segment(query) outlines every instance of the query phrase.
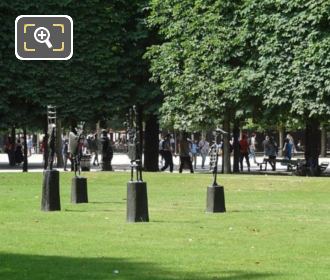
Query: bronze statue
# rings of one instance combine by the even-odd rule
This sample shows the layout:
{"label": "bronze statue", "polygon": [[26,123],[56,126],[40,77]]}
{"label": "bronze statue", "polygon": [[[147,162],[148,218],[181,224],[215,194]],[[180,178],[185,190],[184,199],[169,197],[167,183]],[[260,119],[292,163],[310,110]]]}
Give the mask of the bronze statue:
{"label": "bronze statue", "polygon": [[47,109],[48,129],[48,143],[47,141],[48,149],[48,154],[47,159],[48,157],[48,161],[46,164],[46,168],[44,169],[53,170],[53,165],[56,146],[56,107],[48,104]]}
{"label": "bronze statue", "polygon": [[80,163],[82,155],[81,143],[83,140],[83,132],[84,122],[81,122],[78,126],[77,128],[72,128],[72,130],[69,134],[69,153],[71,154],[74,167],[75,177],[77,177],[77,171],[80,175],[81,170],[80,165]]}
{"label": "bronze statue", "polygon": [[214,145],[212,145],[211,150],[213,146],[214,150],[215,148],[215,159],[213,173],[213,186],[217,186],[217,179],[218,167],[218,163],[219,153],[220,155],[222,151],[222,147],[223,146],[219,145],[220,139],[218,138],[222,135],[228,134],[229,133],[219,128],[217,128],[215,132],[215,138]]}
{"label": "bronze statue", "polygon": [[127,117],[128,118],[126,123],[127,125],[128,148],[128,155],[131,161],[131,181],[133,181],[134,173],[134,169],[136,169],[136,181],[143,181],[142,176],[142,155],[140,139],[139,115],[136,109],[136,106],[133,106],[133,108],[130,108],[129,113]]}

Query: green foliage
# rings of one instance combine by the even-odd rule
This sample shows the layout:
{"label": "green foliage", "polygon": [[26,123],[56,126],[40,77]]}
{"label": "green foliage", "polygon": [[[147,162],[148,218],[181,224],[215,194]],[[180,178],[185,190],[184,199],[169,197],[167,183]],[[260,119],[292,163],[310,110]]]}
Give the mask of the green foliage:
{"label": "green foliage", "polygon": [[[120,113],[133,103],[147,102],[157,96],[156,85],[145,87],[148,81],[147,63],[142,60],[142,56],[149,38],[149,32],[141,19],[144,15],[143,7],[144,1],[125,1],[121,0],[109,1],[94,0],[82,1],[71,1],[67,0],[47,1],[41,0],[29,1],[18,0],[14,1],[0,1],[0,34],[2,38],[0,53],[0,83],[2,120],[3,124],[18,123],[28,121],[33,122],[45,114],[47,104],[57,105],[59,117],[68,119],[96,121],[100,119],[107,119],[113,115]],[[14,54],[14,23],[17,16],[23,14],[68,14],[73,18],[74,26],[74,56],[68,61],[19,61]]]}
{"label": "green foliage", "polygon": [[321,0],[311,1],[290,1],[252,0],[246,2],[245,8],[241,11],[245,22],[245,28],[252,46],[257,49],[257,57],[255,70],[262,76],[260,87],[256,89],[263,96],[264,104],[274,113],[285,112],[287,120],[290,115],[304,121],[308,118],[313,117],[326,120],[330,114],[330,88],[329,84],[330,74],[330,34],[328,29],[330,16],[330,2]]}
{"label": "green foliage", "polygon": [[244,62],[244,44],[240,36],[240,18],[237,12],[241,5],[240,1],[180,1],[170,0],[166,1],[154,0],[151,4],[152,10],[149,20],[151,26],[159,28],[159,32],[164,38],[164,43],[151,47],[146,55],[151,61],[151,69],[154,81],[159,81],[166,98],[162,108],[164,124],[173,124],[175,128],[190,129],[211,126],[220,119],[226,107],[233,108],[239,104],[248,85],[245,73],[241,71],[241,67]]}
{"label": "green foliage", "polygon": [[235,1],[223,0],[198,1],[151,0],[152,11],[149,20],[150,25],[157,27],[165,42],[150,48],[147,56],[152,62],[151,69],[154,81],[159,81],[166,97],[162,109],[164,123],[173,124],[176,128],[203,127],[218,121],[226,107],[233,113],[238,110],[252,113],[253,118],[259,122],[284,124],[288,122],[296,126],[310,117],[326,120],[330,114],[330,34],[328,29],[330,16],[330,2],[322,0],[310,1],[298,0],[294,1],[256,0]]}

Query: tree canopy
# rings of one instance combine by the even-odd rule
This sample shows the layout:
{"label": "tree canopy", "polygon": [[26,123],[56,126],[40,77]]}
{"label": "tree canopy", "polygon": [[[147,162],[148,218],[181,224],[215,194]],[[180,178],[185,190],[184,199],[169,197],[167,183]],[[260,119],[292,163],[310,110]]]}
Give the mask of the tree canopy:
{"label": "tree canopy", "polygon": [[[94,120],[107,119],[112,115],[117,114],[134,103],[151,100],[160,94],[155,85],[145,86],[148,80],[147,62],[142,61],[142,56],[149,37],[149,32],[143,22],[144,12],[144,1],[125,1],[121,0],[109,1],[90,0],[82,1],[59,0],[55,1],[36,0],[31,2],[22,0],[12,1],[5,0],[0,2],[0,31],[2,43],[0,49],[0,65],[1,119],[3,125],[23,123],[27,121],[33,123],[46,113],[46,104],[56,104],[60,118],[82,120]],[[74,26],[74,55],[69,61],[20,61],[15,57],[14,46],[14,26],[15,18],[22,14],[68,14],[73,18]]]}
{"label": "tree canopy", "polygon": [[166,100],[162,106],[163,122],[172,124],[177,128],[192,129],[196,126],[202,127],[220,118],[227,110],[236,112],[242,110],[255,112],[272,122],[285,119],[297,118],[304,123],[308,118],[326,119],[330,116],[329,57],[329,34],[330,2],[321,0],[313,1],[296,0],[298,1],[250,0],[240,1],[218,0],[201,1],[151,0],[150,25],[158,28],[164,42],[150,48],[147,55],[151,60],[153,79],[160,82]]}

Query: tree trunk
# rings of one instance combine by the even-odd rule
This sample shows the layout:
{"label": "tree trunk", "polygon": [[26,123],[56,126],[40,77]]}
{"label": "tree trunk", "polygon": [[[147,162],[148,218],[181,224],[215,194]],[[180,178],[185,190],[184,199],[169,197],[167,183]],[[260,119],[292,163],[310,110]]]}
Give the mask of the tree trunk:
{"label": "tree trunk", "polygon": [[57,164],[57,168],[63,168],[64,165],[62,153],[62,130],[61,121],[62,120],[58,119],[56,121],[56,150]]}
{"label": "tree trunk", "polygon": [[24,154],[23,165],[23,172],[28,172],[28,158],[27,141],[27,134],[26,127],[24,127],[23,132],[24,148],[24,152],[23,156]]}
{"label": "tree trunk", "polygon": [[327,129],[325,125],[322,125],[321,132],[321,157],[326,157],[327,153]]}
{"label": "tree trunk", "polygon": [[[143,125],[142,116],[143,110],[142,106],[137,106],[137,111],[138,115],[137,118],[137,123],[139,130],[139,141],[140,145],[138,151],[139,149],[140,153],[141,165],[142,165],[142,161],[143,149],[144,145],[143,142],[144,138],[143,131]],[[140,167],[142,168],[142,166]]]}
{"label": "tree trunk", "polygon": [[238,173],[239,171],[239,159],[240,155],[239,142],[239,137],[240,133],[239,126],[239,121],[235,120],[234,124],[233,133],[234,142],[233,143],[234,160],[233,171],[234,173]]}
{"label": "tree trunk", "polygon": [[101,131],[100,126],[100,122],[99,120],[96,124],[96,131],[98,138],[99,139],[100,139]]}
{"label": "tree trunk", "polygon": [[319,162],[321,135],[319,127],[320,127],[320,123],[318,120],[314,119],[308,119],[306,124],[305,137],[305,156],[307,171],[309,171],[309,175],[314,176],[315,176],[319,175],[319,171],[318,168]]}
{"label": "tree trunk", "polygon": [[42,144],[44,148],[43,153],[44,165],[44,169],[46,170],[48,166],[48,120],[46,116],[44,127],[44,135],[43,142]]}
{"label": "tree trunk", "polygon": [[147,171],[159,171],[158,163],[159,153],[159,126],[158,119],[156,115],[147,116],[145,131],[144,144],[145,144],[144,149],[144,170]]}
{"label": "tree trunk", "polygon": [[223,151],[223,171],[226,175],[227,174],[231,173],[230,151],[230,117],[228,112],[225,112],[223,125],[223,129],[227,132],[229,133],[225,134],[224,133],[223,142],[223,146],[224,144]]}
{"label": "tree trunk", "polygon": [[278,156],[281,157],[283,156],[283,152],[284,140],[284,130],[283,126],[280,126],[278,130],[279,134],[279,139],[278,144],[279,142],[278,151]]}
{"label": "tree trunk", "polygon": [[15,158],[16,141],[16,131],[15,126],[12,126],[11,131],[11,139],[10,143],[11,148],[8,152],[9,164],[11,166],[15,166],[16,163]]}

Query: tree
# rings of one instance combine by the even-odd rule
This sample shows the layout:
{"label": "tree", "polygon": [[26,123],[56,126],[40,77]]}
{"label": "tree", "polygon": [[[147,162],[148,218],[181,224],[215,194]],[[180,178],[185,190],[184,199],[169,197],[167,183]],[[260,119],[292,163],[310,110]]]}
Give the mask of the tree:
{"label": "tree", "polygon": [[[218,126],[220,122],[224,121],[223,127],[230,131],[230,121],[236,114],[237,109],[241,108],[242,104],[251,104],[249,90],[254,82],[254,78],[251,74],[248,63],[249,53],[245,51],[245,38],[241,30],[241,19],[239,14],[243,1],[220,0],[216,1],[183,1],[169,0],[165,1],[153,0],[151,4],[152,11],[149,20],[150,25],[157,28],[164,39],[163,43],[150,47],[147,56],[151,61],[151,69],[153,76],[153,80],[159,82],[164,93],[164,103],[161,109],[163,124],[173,125],[175,129],[192,131],[207,127]],[[229,138],[225,137],[225,172],[230,172],[229,163]]]}
{"label": "tree", "polygon": [[255,69],[262,77],[260,86],[258,90],[263,97],[263,103],[269,111],[278,115],[285,115],[287,119],[292,118],[297,119],[306,126],[305,155],[308,165],[314,174],[317,168],[320,145],[320,135],[319,130],[320,122],[328,119],[330,114],[330,58],[329,54],[330,48],[330,40],[328,28],[330,15],[330,1],[270,1],[252,0],[247,2],[243,14],[245,21],[246,32],[250,34],[251,41],[257,49],[257,61]]}
{"label": "tree", "polygon": [[[235,1],[218,0],[200,1],[152,0],[152,11],[149,21],[151,25],[159,28],[159,32],[164,38],[164,43],[151,47],[147,55],[151,60],[153,79],[160,82],[165,95],[164,103],[161,109],[164,123],[171,123],[175,128],[190,130],[200,127],[217,125],[222,116],[233,119],[242,108],[244,117],[257,117],[265,123],[270,123],[282,126],[287,122],[296,120],[306,126],[306,151],[305,156],[309,167],[313,170],[317,168],[319,149],[319,125],[321,121],[327,121],[330,113],[329,54],[330,43],[328,30],[330,7],[329,1],[291,1],[257,0]],[[228,121],[224,124],[228,127]]]}
{"label": "tree", "polygon": [[[124,118],[125,112],[130,105],[143,103],[146,109],[151,109],[146,103],[155,101],[155,97],[158,93],[155,85],[148,86],[147,65],[142,59],[149,33],[140,16],[145,13],[143,9],[146,1],[125,1],[121,0],[107,1],[94,0],[84,1],[57,0],[53,1],[38,0],[31,3],[21,0],[15,1],[1,1],[0,6],[0,33],[2,37],[2,43],[0,51],[0,65],[2,70],[0,76],[1,106],[1,123],[8,125],[14,124],[19,125],[24,121],[27,126],[34,125],[38,120],[41,127],[41,120],[46,118],[46,105],[51,104],[57,106],[58,116],[64,122],[75,122],[81,120],[87,120],[91,121],[106,120],[117,114]],[[74,55],[69,61],[20,61],[14,57],[14,43],[13,39],[15,18],[21,14],[35,14],[36,9],[41,14],[68,14],[73,18],[74,26]]]}

